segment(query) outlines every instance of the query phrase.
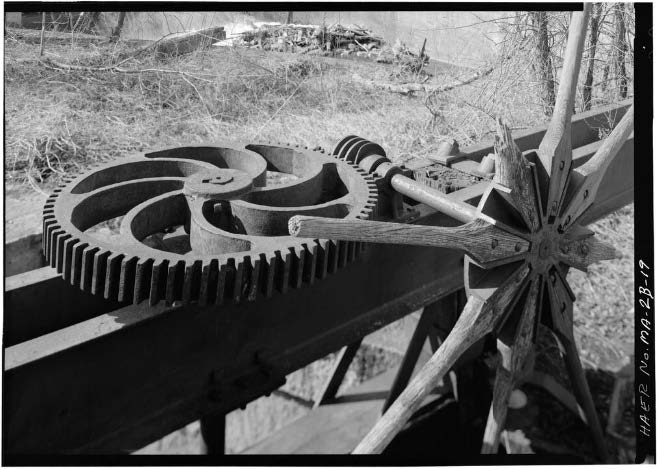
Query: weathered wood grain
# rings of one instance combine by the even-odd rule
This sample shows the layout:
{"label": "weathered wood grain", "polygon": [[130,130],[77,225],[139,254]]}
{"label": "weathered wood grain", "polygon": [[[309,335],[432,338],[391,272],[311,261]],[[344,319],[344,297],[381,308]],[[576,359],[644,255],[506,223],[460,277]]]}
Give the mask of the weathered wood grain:
{"label": "weathered wood grain", "polygon": [[495,138],[495,170],[494,181],[510,189],[510,198],[531,232],[536,231],[540,226],[539,214],[535,195],[532,171],[529,163],[515,144],[510,130],[499,117],[497,121],[497,134]]}
{"label": "weathered wood grain", "polygon": [[586,273],[588,266],[594,263],[605,260],[609,260],[622,257],[620,253],[612,246],[594,237],[586,237],[588,238],[574,240],[562,239],[560,243],[560,249],[558,253],[559,260]]}
{"label": "weathered wood grain", "polygon": [[627,141],[634,128],[634,105],[632,105],[619,123],[602,143],[592,158],[572,172],[566,195],[566,207],[561,214],[562,229],[567,230],[592,203],[596,197],[604,177],[610,165]]}
{"label": "weathered wood grain", "polygon": [[519,285],[524,281],[530,269],[524,264],[511,275],[499,279],[499,287],[486,301],[476,297],[470,297],[463,311],[451,332],[431,358],[353,452],[353,454],[373,454],[382,452],[404,425],[436,384],[448,371],[459,357],[472,345],[494,329],[515,296]]}
{"label": "weathered wood grain", "polygon": [[368,242],[428,246],[458,250],[463,251],[483,265],[502,259],[519,255],[527,251],[529,247],[528,241],[498,228],[480,219],[455,227],[426,226],[383,222],[339,219],[305,216],[293,216],[289,222],[290,234],[297,237],[322,238]]}
{"label": "weathered wood grain", "polygon": [[535,277],[531,282],[519,321],[516,325],[516,330],[509,338],[503,337],[498,339],[498,349],[500,356],[500,362],[497,368],[492,401],[483,439],[481,454],[496,454],[498,449],[500,434],[504,426],[507,414],[509,397],[512,391],[524,378],[528,371],[527,360],[534,346],[533,338],[538,308],[540,304],[540,290],[543,285],[542,277]]}
{"label": "weathered wood grain", "polygon": [[573,12],[570,25],[559,87],[553,114],[546,133],[538,149],[540,160],[550,179],[545,213],[550,217],[558,214],[560,202],[572,161],[571,122],[574,106],[575,96],[591,4],[585,3],[582,12]]}

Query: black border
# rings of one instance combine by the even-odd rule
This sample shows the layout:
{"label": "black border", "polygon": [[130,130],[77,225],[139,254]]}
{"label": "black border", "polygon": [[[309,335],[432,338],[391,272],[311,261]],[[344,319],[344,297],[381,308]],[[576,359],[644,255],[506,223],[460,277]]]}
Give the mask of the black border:
{"label": "black border", "polygon": [[[649,3],[636,3],[636,33],[634,49],[635,55],[635,94],[634,98],[635,114],[640,117],[635,123],[634,207],[635,279],[635,384],[636,463],[655,461],[656,444],[655,391],[655,337],[653,332],[655,300],[649,299],[650,311],[643,307],[647,304],[647,296],[641,294],[641,288],[649,288],[655,297],[654,279],[653,212],[653,171],[652,126],[653,122],[652,15],[653,5]],[[650,432],[647,437],[641,427],[646,425],[647,420],[640,420],[640,416],[647,416]],[[650,326],[649,335],[639,333]]]}

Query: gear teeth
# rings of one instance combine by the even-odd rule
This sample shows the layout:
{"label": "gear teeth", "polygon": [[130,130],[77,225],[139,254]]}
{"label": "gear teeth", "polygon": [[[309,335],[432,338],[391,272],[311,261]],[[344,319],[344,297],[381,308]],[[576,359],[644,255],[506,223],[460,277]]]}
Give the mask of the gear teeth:
{"label": "gear teeth", "polygon": [[237,268],[235,272],[233,287],[232,292],[232,299],[239,304],[244,295],[243,287],[246,287],[244,279],[249,277],[249,257],[247,256],[241,261],[237,263]]}
{"label": "gear teeth", "polygon": [[322,240],[318,242],[319,244],[319,257],[316,269],[316,276],[318,279],[322,279],[326,278],[328,272],[329,266],[329,249],[330,240]]}
{"label": "gear teeth", "polygon": [[182,291],[182,303],[187,304],[194,300],[198,299],[199,295],[201,274],[202,260],[197,260],[191,265],[186,265]]}
{"label": "gear teeth", "polygon": [[284,294],[288,291],[289,285],[291,265],[291,256],[290,252],[283,254],[279,251],[276,251],[278,259],[277,266],[278,276],[277,274],[279,280],[277,285],[277,289],[280,293]]}
{"label": "gear teeth", "polygon": [[356,248],[355,250],[356,244],[357,243],[349,241],[351,242],[347,242],[347,263],[351,262],[355,259],[356,253]]}
{"label": "gear teeth", "polygon": [[125,256],[119,253],[112,253],[108,258],[106,264],[106,270],[104,292],[104,298],[113,300],[118,297],[121,269],[121,263]]}
{"label": "gear teeth", "polygon": [[48,235],[49,241],[49,250],[48,261],[53,269],[56,265],[56,252],[54,248],[53,250],[53,246],[57,241],[57,237],[64,232],[59,225],[53,224],[50,228]]}
{"label": "gear teeth", "polygon": [[81,290],[86,291],[91,291],[91,289],[93,274],[95,258],[95,254],[99,251],[99,247],[95,247],[87,246],[83,251],[82,256],[82,260],[80,280],[79,286]]}
{"label": "gear teeth", "polygon": [[272,295],[274,287],[274,283],[278,260],[276,256],[270,254],[267,259],[263,253],[260,258],[265,261],[261,263],[265,266],[265,272],[262,276],[263,280],[263,292],[266,298],[270,298]]}
{"label": "gear teeth", "polygon": [[167,271],[166,276],[165,304],[169,306],[177,299],[181,297],[183,283],[185,270],[185,262],[181,260],[170,265]]}
{"label": "gear teeth", "polygon": [[319,248],[318,244],[314,242],[309,249],[305,244],[304,247],[306,254],[304,265],[303,280],[306,284],[313,285],[316,273],[317,259]]}
{"label": "gear teeth", "polygon": [[82,257],[84,250],[88,247],[88,243],[79,243],[73,248],[72,259],[72,271],[70,275],[70,284],[74,286],[79,285],[82,272]]}
{"label": "gear teeth", "polygon": [[328,274],[334,274],[338,267],[338,262],[339,258],[338,247],[334,241],[330,239],[329,243],[328,268]]}
{"label": "gear teeth", "polygon": [[137,262],[135,269],[135,281],[133,293],[133,303],[138,304],[149,297],[149,289],[151,285],[151,279],[154,261],[153,259],[144,259]]}
{"label": "gear teeth", "polygon": [[342,268],[347,264],[348,250],[348,242],[344,241],[338,241],[337,247],[338,251],[338,268]]}
{"label": "gear teeth", "polygon": [[303,280],[304,266],[306,255],[305,249],[296,250],[292,248],[289,249],[291,256],[291,269],[290,278],[291,284],[293,288],[300,288]]}
{"label": "gear teeth", "polygon": [[93,272],[92,277],[91,287],[91,291],[93,294],[100,295],[104,293],[105,280],[107,259],[109,257],[110,253],[106,251],[98,254],[94,256]]}
{"label": "gear teeth", "polygon": [[199,299],[198,301],[200,306],[205,306],[214,302],[216,296],[218,263],[218,259],[212,259],[209,263],[203,266],[201,276],[201,281],[199,293]]}
{"label": "gear teeth", "polygon": [[234,269],[234,259],[229,259],[226,264],[221,266],[218,270],[217,281],[215,304],[219,305],[223,304],[225,300],[225,296],[227,288],[227,277],[229,277],[229,272],[232,268]]}
{"label": "gear teeth", "polygon": [[79,240],[75,238],[71,237],[64,242],[64,250],[62,269],[62,278],[66,281],[70,282],[73,274],[74,267],[72,264],[74,263],[73,252],[74,248],[79,242]]}
{"label": "gear teeth", "polygon": [[56,243],[56,248],[55,265],[52,266],[56,268],[57,273],[62,274],[63,270],[64,258],[64,246],[66,241],[71,238],[71,235],[63,232],[57,236]]}
{"label": "gear teeth", "polygon": [[164,291],[163,282],[166,286],[166,272],[168,265],[168,261],[164,260],[159,263],[154,262],[151,273],[151,281],[149,293],[149,303],[151,306],[157,304],[162,298],[161,291]]}
{"label": "gear teeth", "polygon": [[[247,292],[247,297],[248,301],[255,301],[259,290],[259,284],[261,276],[261,268],[262,264],[260,256],[253,260],[253,264],[251,267],[251,273],[248,287]],[[250,262],[251,265],[251,259]]]}
{"label": "gear teeth", "polygon": [[55,219],[53,215],[44,216],[43,224],[42,241],[42,247],[43,253],[47,261],[49,260],[49,235],[50,227],[55,224]]}
{"label": "gear teeth", "polygon": [[138,260],[137,256],[129,259],[122,258],[120,270],[120,278],[118,292],[118,301],[123,302],[132,302],[135,288],[136,266]]}

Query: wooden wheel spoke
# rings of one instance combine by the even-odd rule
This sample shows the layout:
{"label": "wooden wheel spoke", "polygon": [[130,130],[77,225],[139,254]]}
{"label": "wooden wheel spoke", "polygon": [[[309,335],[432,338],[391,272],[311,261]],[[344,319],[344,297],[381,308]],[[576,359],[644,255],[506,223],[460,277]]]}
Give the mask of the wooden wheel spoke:
{"label": "wooden wheel spoke", "polygon": [[587,381],[579,356],[578,350],[574,338],[572,332],[559,338],[565,351],[564,358],[567,369],[570,379],[573,391],[584,412],[587,419],[587,423],[590,429],[597,454],[602,461],[607,462],[608,458],[606,447],[601,425]]}
{"label": "wooden wheel spoke", "polygon": [[511,324],[506,325],[507,332],[500,335],[498,341],[498,349],[500,357],[500,362],[497,369],[492,402],[483,439],[482,454],[496,454],[501,431],[504,427],[507,411],[509,398],[512,391],[532,369],[532,361],[535,325],[540,305],[540,294],[543,283],[541,277],[537,276],[531,282],[521,308],[519,319],[517,321],[512,313]]}
{"label": "wooden wheel spoke", "polygon": [[571,125],[571,117],[574,107],[576,89],[591,4],[584,3],[583,12],[573,12],[570,25],[563,66],[553,115],[545,135],[538,149],[538,155],[542,165],[549,178],[548,191],[545,195],[546,207],[545,213],[548,218],[558,216],[560,204],[572,162]]}
{"label": "wooden wheel spoke", "polygon": [[573,333],[573,303],[575,299],[574,295],[561,272],[557,268],[553,268],[549,273],[547,284],[548,298],[551,311],[551,318],[554,332],[560,337],[570,337]]}
{"label": "wooden wheel spoke", "polygon": [[512,257],[518,257],[528,250],[529,242],[513,234],[507,232],[481,219],[476,220],[457,227],[442,227],[383,222],[326,218],[307,216],[293,216],[289,222],[289,231],[294,236],[393,244],[417,245],[462,250],[482,264],[487,265]]}
{"label": "wooden wheel spoke", "polygon": [[558,256],[559,260],[570,266],[574,267],[582,271],[586,272],[588,266],[596,262],[618,258],[621,258],[621,254],[612,246],[593,237],[590,237],[576,240],[563,239],[560,243],[560,250]]}
{"label": "wooden wheel spoke", "polygon": [[573,170],[565,196],[565,207],[560,216],[562,221],[562,231],[569,229],[595,200],[600,186],[608,168],[634,129],[634,105],[631,105],[622,119],[592,157],[582,166]]}
{"label": "wooden wheel spoke", "polygon": [[538,202],[534,188],[534,178],[530,164],[515,144],[509,129],[499,118],[497,124],[497,132],[494,145],[496,157],[495,161],[496,167],[493,181],[506,187],[510,190],[509,194],[510,202],[518,211],[529,231],[534,232],[540,227],[540,217],[538,209]]}
{"label": "wooden wheel spoke", "polygon": [[500,280],[500,286],[486,300],[475,296],[470,297],[454,327],[444,342],[361,442],[354,450],[352,454],[376,454],[382,452],[422,403],[438,381],[445,375],[458,359],[468,348],[493,330],[505,313],[508,306],[513,300],[520,285],[525,281],[530,268],[524,264],[512,275]]}

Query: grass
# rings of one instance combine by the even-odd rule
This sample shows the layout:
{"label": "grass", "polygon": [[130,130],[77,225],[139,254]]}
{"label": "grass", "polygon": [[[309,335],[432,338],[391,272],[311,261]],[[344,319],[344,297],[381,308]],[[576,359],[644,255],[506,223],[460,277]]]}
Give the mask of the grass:
{"label": "grass", "polygon": [[[78,41],[46,44],[46,57],[54,61],[82,65],[104,66],[124,60],[124,68],[161,70],[141,73],[55,70],[39,63],[38,44],[30,44],[5,35],[5,179],[10,192],[48,191],[64,176],[102,158],[114,158],[148,149],[208,141],[237,140],[283,141],[314,147],[319,145],[330,150],[344,135],[357,134],[381,144],[394,161],[402,162],[432,154],[445,136],[455,138],[463,149],[489,135],[495,129],[495,116],[501,115],[512,128],[525,128],[545,121],[537,89],[521,56],[499,63],[492,74],[471,84],[432,97],[410,97],[360,88],[351,78],[353,73],[376,80],[390,80],[395,67],[365,62],[315,57],[311,59],[288,53],[216,48],[177,58],[159,59],[147,52],[130,59],[135,47],[120,43],[116,45]],[[574,316],[577,338],[586,367],[611,374],[629,353],[628,345],[633,343],[632,259],[633,255],[633,209],[631,205],[592,225],[595,233],[621,251],[624,259],[595,264],[587,274],[573,271],[568,276],[577,298]],[[439,84],[455,80],[454,71],[437,69],[429,82]],[[546,351],[547,367],[557,366]],[[7,204],[20,203],[20,195],[7,200]]]}

